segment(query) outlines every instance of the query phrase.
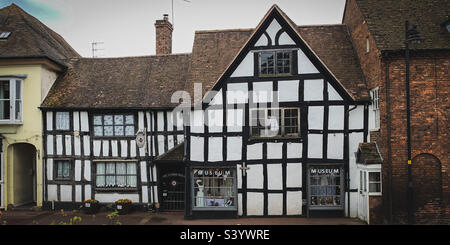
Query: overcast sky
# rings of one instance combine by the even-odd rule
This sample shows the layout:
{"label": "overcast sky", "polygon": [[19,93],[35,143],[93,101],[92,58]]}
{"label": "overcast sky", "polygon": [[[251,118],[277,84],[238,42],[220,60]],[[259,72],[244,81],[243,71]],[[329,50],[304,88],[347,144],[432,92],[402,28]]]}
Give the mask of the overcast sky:
{"label": "overcast sky", "polygon": [[[97,52],[100,57],[138,56],[155,54],[155,20],[162,19],[163,14],[169,14],[169,18],[172,23],[172,0],[1,0],[0,8],[15,3],[58,33],[78,52],[84,57],[92,57],[91,45],[92,41],[105,43],[97,47],[105,49]],[[341,23],[345,4],[345,0],[187,0],[173,0],[174,17],[175,15],[172,53],[188,53],[192,51],[194,32],[198,30],[206,30],[244,28],[255,28],[273,4],[277,4],[297,25],[335,24]]]}

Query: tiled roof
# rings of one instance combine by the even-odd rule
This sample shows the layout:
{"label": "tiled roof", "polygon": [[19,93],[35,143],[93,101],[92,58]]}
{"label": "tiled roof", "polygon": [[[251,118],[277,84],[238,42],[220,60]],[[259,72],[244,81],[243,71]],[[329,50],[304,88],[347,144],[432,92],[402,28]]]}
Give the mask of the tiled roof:
{"label": "tiled roof", "polygon": [[156,160],[167,161],[183,161],[184,155],[184,142],[177,145],[173,148],[167,152],[157,157]]}
{"label": "tiled roof", "polygon": [[371,142],[367,143],[360,143],[358,148],[357,157],[357,162],[360,163],[368,165],[373,164],[382,164],[383,161],[379,152],[378,151],[377,146],[375,142]]}
{"label": "tiled roof", "polygon": [[45,57],[58,61],[69,58],[80,56],[61,36],[46,26],[37,19],[24,11],[17,5],[13,4],[0,10],[0,32],[11,32],[11,35],[5,40],[0,40],[0,58]]}
{"label": "tiled roof", "polygon": [[425,39],[421,43],[411,45],[412,49],[424,50],[439,49],[450,49],[450,35],[442,24],[449,19],[450,11],[450,0],[355,0],[362,13],[371,33],[375,40],[378,49],[384,51],[390,51],[404,49],[405,29],[405,20],[409,18],[410,26],[417,23],[417,29]]}

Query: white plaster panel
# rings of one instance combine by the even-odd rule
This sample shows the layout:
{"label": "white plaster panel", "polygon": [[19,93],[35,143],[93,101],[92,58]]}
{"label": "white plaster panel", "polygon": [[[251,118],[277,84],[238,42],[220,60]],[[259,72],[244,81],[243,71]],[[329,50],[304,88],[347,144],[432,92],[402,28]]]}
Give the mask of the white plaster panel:
{"label": "white plaster panel", "polygon": [[248,100],[248,84],[246,83],[228,83],[227,86],[227,92],[226,90],[227,96],[227,102],[228,104],[241,103],[246,103]]}
{"label": "white plaster panel", "polygon": [[[349,129],[364,129],[364,106],[360,105],[353,110],[349,112]],[[353,106],[349,108],[353,108]]]}
{"label": "white plaster panel", "polygon": [[283,143],[267,143],[267,158],[270,159],[281,159],[282,157],[282,149]]}
{"label": "white plaster panel", "polygon": [[53,180],[53,159],[49,158],[48,158],[46,162],[47,164],[47,180]]}
{"label": "white plaster panel", "polygon": [[162,135],[158,135],[157,140],[158,138],[158,150],[159,155],[161,155],[165,153],[164,142],[164,136]]}
{"label": "white plaster panel", "polygon": [[298,73],[300,74],[315,73],[319,73],[319,71],[317,69],[308,58],[304,53],[302,50],[298,50]]}
{"label": "white plaster panel", "polygon": [[81,155],[81,147],[80,136],[76,136],[75,138],[74,136],[74,154],[77,156]]}
{"label": "white plaster panel", "polygon": [[299,81],[297,80],[295,81],[279,81],[278,84],[278,98],[279,102],[285,102],[298,101],[299,99]]}
{"label": "white plaster panel", "polygon": [[191,136],[191,142],[190,146],[191,146],[190,152],[191,156],[190,155],[190,160],[195,161],[204,161],[204,156],[203,152],[204,148],[204,138],[202,137]]}
{"label": "white plaster panel", "polygon": [[141,178],[141,182],[147,182],[147,172],[146,163],[147,162],[143,161],[141,162],[140,163],[140,168]]}
{"label": "white plaster panel", "polygon": [[258,143],[251,145],[247,145],[247,159],[250,160],[262,159],[262,143]]}
{"label": "white plaster panel", "polygon": [[345,117],[344,110],[344,106],[329,106],[329,129],[338,130],[343,130],[344,128],[344,115]]}
{"label": "white plaster panel", "polygon": [[59,201],[66,202],[71,202],[72,200],[72,185],[60,185],[60,194],[61,200]]}
{"label": "white plaster panel", "polygon": [[120,141],[121,151],[121,157],[127,157],[128,144],[127,140],[122,140]]}
{"label": "white plaster panel", "polygon": [[208,120],[208,130],[213,133],[216,132],[222,132],[223,122],[223,110],[218,110],[210,109],[212,110],[207,110]]}
{"label": "white plaster panel", "polygon": [[80,185],[76,185],[75,188],[75,202],[80,202],[84,201],[82,199],[82,186]]}
{"label": "white plaster panel", "polygon": [[153,186],[154,200],[155,198],[154,202],[159,202],[158,191],[157,186]]}
{"label": "white plaster panel", "polygon": [[227,131],[230,132],[241,132],[244,123],[243,120],[244,120],[243,116],[244,110],[242,109],[228,109],[227,112],[227,119],[226,117],[227,123]]}
{"label": "white plaster panel", "polygon": [[263,193],[256,193],[248,192],[247,195],[247,215],[251,215],[260,216],[264,214],[264,198]]}
{"label": "white plaster panel", "polygon": [[143,185],[142,188],[142,202],[144,203],[148,203],[148,187],[145,185]]}
{"label": "white plaster panel", "polygon": [[308,158],[322,158],[322,144],[323,138],[322,134],[308,134]]}
{"label": "white plaster panel", "polygon": [[242,137],[228,137],[227,140],[227,159],[228,161],[241,160],[242,156]]}
{"label": "white plaster panel", "polygon": [[109,156],[109,141],[107,140],[103,140],[102,143],[102,152],[103,156]]}
{"label": "white plaster panel", "polygon": [[113,203],[118,200],[124,198],[129,199],[134,203],[139,203],[139,194],[133,194],[113,193],[96,193],[95,195],[95,199],[99,201],[101,203]]}
{"label": "white plaster panel", "polygon": [[170,111],[168,111],[167,114],[167,131],[173,131],[174,129],[174,125],[173,120],[174,122],[173,113]]}
{"label": "white plaster panel", "polygon": [[281,28],[281,26],[276,19],[273,19],[271,23],[267,28],[266,31],[273,43],[271,44],[274,45],[275,45],[275,38],[277,33]]}
{"label": "white plaster panel", "polygon": [[218,137],[210,137],[208,141],[209,142],[208,153],[208,161],[212,162],[221,161],[223,160],[222,150],[222,146],[223,142],[222,138]]}
{"label": "white plaster panel", "polygon": [[46,114],[46,118],[47,130],[51,131],[52,129],[53,131],[53,112],[47,112]]}
{"label": "white plaster panel", "polygon": [[309,80],[305,80],[304,83],[304,100],[307,101],[322,101],[323,99],[323,86],[324,84],[323,79],[313,79]]}
{"label": "white plaster panel", "polygon": [[263,167],[261,164],[257,164],[255,165],[248,165],[246,166],[250,169],[247,170],[247,188],[254,189],[262,189],[263,187]]}
{"label": "white plaster panel", "polygon": [[242,188],[242,168],[241,170],[242,165],[241,164],[237,164],[237,188],[240,189]]}
{"label": "white plaster panel", "polygon": [[[136,157],[136,142],[135,140],[131,140],[130,143],[130,157]],[[139,148],[143,150],[146,148]]]}
{"label": "white plaster panel", "polygon": [[282,165],[280,164],[269,164],[267,165],[268,183],[268,189],[271,190],[281,190],[283,189],[282,182],[283,184],[282,169]]}
{"label": "white plaster panel", "polygon": [[231,77],[238,77],[253,76],[254,74],[254,70],[253,72],[254,66],[253,61],[254,63],[253,53],[249,52],[238,66],[234,72],[232,73]]}
{"label": "white plaster panel", "polygon": [[152,127],[151,129],[151,125],[154,123],[151,123],[151,117],[150,112],[145,112],[145,119],[147,122],[147,130],[148,132],[152,132],[154,131]]}
{"label": "white plaster panel", "polygon": [[338,93],[330,83],[328,83],[328,99],[331,100],[336,100],[341,101],[343,100],[339,93]]}
{"label": "white plaster panel", "polygon": [[144,116],[144,112],[140,111],[138,113],[138,129],[140,130],[144,130],[144,120],[145,120]]}
{"label": "white plaster panel", "polygon": [[214,96],[211,101],[210,104],[211,105],[221,105],[223,100],[222,95],[222,89],[220,89]]}
{"label": "white plaster panel", "polygon": [[258,103],[265,103],[272,102],[273,98],[273,82],[269,81],[270,82],[253,82],[253,102]]}
{"label": "white plaster panel", "polygon": [[291,142],[287,143],[287,158],[302,158],[302,143],[289,143]]}
{"label": "white plaster panel", "polygon": [[332,159],[343,159],[344,138],[344,135],[342,134],[328,134],[328,139],[327,154],[327,158]]}
{"label": "white plaster panel", "polygon": [[178,135],[177,136],[177,143],[179,144],[183,142],[184,142],[184,135],[180,135],[182,134]]}
{"label": "white plaster panel", "polygon": [[57,185],[48,185],[47,187],[47,191],[48,201],[58,201],[57,196]]}
{"label": "white plaster panel", "polygon": [[114,157],[118,157],[118,141],[116,140],[112,140],[111,142],[111,146],[112,156]]}
{"label": "white plaster panel", "polygon": [[308,109],[308,125],[309,129],[311,129],[322,130],[323,128],[324,108],[323,106],[310,106]]}
{"label": "white plaster panel", "polygon": [[289,35],[285,32],[283,32],[279,37],[278,43],[280,44],[278,45],[295,45],[295,43]]}
{"label": "white plaster panel", "polygon": [[80,112],[81,126],[81,131],[86,132],[88,132],[89,131],[89,127],[88,114],[87,112]]}
{"label": "white plaster panel", "polygon": [[238,215],[241,216],[243,215],[243,208],[242,199],[242,195],[240,192],[238,195]]}
{"label": "white plaster panel", "polygon": [[153,166],[152,171],[153,169],[152,181],[156,182],[157,180],[157,170],[156,166],[157,165]]}
{"label": "white plaster panel", "polygon": [[288,191],[287,194],[287,215],[301,215],[302,213],[302,192],[300,191],[292,192],[294,191]]}
{"label": "white plaster panel", "polygon": [[63,136],[61,135],[56,135],[56,147],[57,155],[62,155],[63,149]]}
{"label": "white plaster panel", "polygon": [[80,129],[80,116],[78,111],[74,111],[73,114],[73,130],[75,131],[79,131]]}
{"label": "white plaster panel", "polygon": [[174,146],[174,136],[172,135],[167,136],[168,138],[168,150],[171,150]]}
{"label": "white plaster panel", "polygon": [[266,46],[268,45],[268,40],[267,38],[263,33],[255,44],[255,47]]}
{"label": "white plaster panel", "polygon": [[204,112],[201,110],[196,110],[192,112],[191,113],[191,119],[190,123],[191,128],[190,128],[192,133],[203,133],[204,131]]}
{"label": "white plaster panel", "polygon": [[93,149],[94,147],[93,152],[94,156],[100,156],[101,142],[100,140],[94,140],[93,143]]}
{"label": "white plaster panel", "polygon": [[85,199],[90,199],[91,197],[91,193],[92,189],[91,185],[86,185],[84,186],[85,190]]}
{"label": "white plaster panel", "polygon": [[164,112],[160,111],[161,112],[157,112],[157,130],[160,131],[164,131]]}
{"label": "white plaster panel", "polygon": [[268,196],[268,215],[282,215],[283,213],[283,194],[273,193],[269,193]]}
{"label": "white plaster panel", "polygon": [[75,160],[75,181],[81,181],[81,160]]}
{"label": "white plaster panel", "polygon": [[47,135],[47,154],[51,154],[50,155],[54,154],[53,145],[53,135]]}
{"label": "white plaster panel", "polygon": [[87,135],[83,136],[84,153],[85,156],[89,156],[90,154],[90,136],[85,136]]}
{"label": "white plaster panel", "polygon": [[85,160],[84,163],[84,177],[87,181],[91,181],[91,162],[89,160]]}
{"label": "white plaster panel", "polygon": [[287,174],[286,187],[291,187],[295,188],[302,187],[302,164],[300,163],[287,163],[287,171],[286,169]]}

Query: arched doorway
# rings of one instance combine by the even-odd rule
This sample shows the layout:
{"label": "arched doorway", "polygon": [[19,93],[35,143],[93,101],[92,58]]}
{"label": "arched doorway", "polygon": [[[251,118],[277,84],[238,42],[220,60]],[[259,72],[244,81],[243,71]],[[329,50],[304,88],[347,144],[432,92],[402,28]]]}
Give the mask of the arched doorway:
{"label": "arched doorway", "polygon": [[439,159],[434,156],[430,154],[420,154],[413,158],[412,165],[413,193],[414,205],[416,210],[424,206],[426,203],[442,198],[442,188],[441,165]]}
{"label": "arched doorway", "polygon": [[26,143],[16,143],[8,147],[8,182],[9,188],[8,197],[8,204],[12,204],[15,207],[22,206],[35,205],[36,199],[36,149],[33,145]]}

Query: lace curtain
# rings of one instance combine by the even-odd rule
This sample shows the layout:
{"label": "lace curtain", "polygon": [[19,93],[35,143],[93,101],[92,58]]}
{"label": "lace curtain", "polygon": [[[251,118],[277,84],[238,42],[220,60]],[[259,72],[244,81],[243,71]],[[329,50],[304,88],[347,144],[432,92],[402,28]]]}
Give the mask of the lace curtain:
{"label": "lace curtain", "polygon": [[57,112],[56,115],[56,129],[59,130],[68,130],[70,127],[70,116],[69,112]]}
{"label": "lace curtain", "polygon": [[97,178],[96,176],[97,183],[97,187],[137,187],[137,171],[135,163],[118,163],[97,163]]}

